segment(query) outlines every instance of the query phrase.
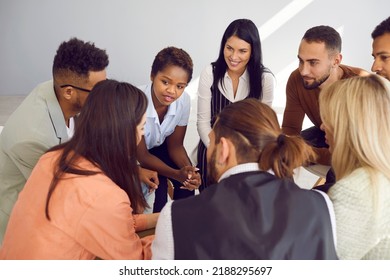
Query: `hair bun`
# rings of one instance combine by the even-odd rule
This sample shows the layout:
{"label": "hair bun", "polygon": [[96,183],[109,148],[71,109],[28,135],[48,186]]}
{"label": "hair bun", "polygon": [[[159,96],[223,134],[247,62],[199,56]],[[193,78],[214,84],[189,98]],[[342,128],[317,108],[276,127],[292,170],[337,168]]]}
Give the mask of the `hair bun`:
{"label": "hair bun", "polygon": [[285,137],[287,137],[283,134],[279,134],[279,135],[276,140],[278,145],[278,146],[282,146],[285,142]]}

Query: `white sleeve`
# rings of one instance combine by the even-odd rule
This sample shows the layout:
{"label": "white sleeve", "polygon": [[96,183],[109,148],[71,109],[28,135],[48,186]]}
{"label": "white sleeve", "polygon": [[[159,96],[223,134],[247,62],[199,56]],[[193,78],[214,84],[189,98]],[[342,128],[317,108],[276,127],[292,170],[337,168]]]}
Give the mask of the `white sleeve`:
{"label": "white sleeve", "polygon": [[336,221],[334,209],[333,204],[328,195],[325,193],[321,191],[313,189],[315,191],[321,194],[324,198],[328,208],[331,222],[332,227],[332,231],[334,240],[334,243],[337,249],[337,244],[336,225]]}
{"label": "white sleeve", "polygon": [[188,94],[185,90],[180,98],[182,99],[181,102],[182,107],[181,110],[182,115],[177,125],[180,126],[186,126],[188,125],[191,108],[191,99],[189,94]]}
{"label": "white sleeve", "polygon": [[157,223],[156,227],[155,236],[154,240],[152,244],[152,260],[159,260],[163,259],[168,260],[174,260],[174,243],[172,227],[171,208],[173,201],[168,201],[160,213]]}
{"label": "white sleeve", "polygon": [[271,107],[272,107],[272,105],[274,97],[274,92],[276,84],[276,80],[273,74],[269,72],[264,72],[263,75],[263,80],[262,91],[263,95],[262,99],[262,103],[264,103]]}
{"label": "white sleeve", "polygon": [[211,65],[207,66],[202,72],[200,76],[198,90],[197,118],[197,128],[200,138],[207,148],[209,144],[208,134],[210,133],[211,129],[210,120],[211,122],[211,100],[212,94],[210,89],[213,82],[213,78],[212,67]]}

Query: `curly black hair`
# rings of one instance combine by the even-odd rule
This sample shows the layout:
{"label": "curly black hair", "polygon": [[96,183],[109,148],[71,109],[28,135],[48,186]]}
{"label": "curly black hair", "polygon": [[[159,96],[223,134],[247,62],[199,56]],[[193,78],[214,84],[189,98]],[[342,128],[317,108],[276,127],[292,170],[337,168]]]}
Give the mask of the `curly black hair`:
{"label": "curly black hair", "polygon": [[187,72],[188,76],[188,83],[191,81],[193,72],[193,64],[192,60],[190,56],[187,52],[180,48],[171,46],[163,49],[157,54],[153,62],[151,71],[151,75],[154,76],[160,71],[164,70],[167,66],[177,66],[183,68]]}
{"label": "curly black hair", "polygon": [[108,56],[106,53],[106,51],[95,47],[94,43],[89,42],[85,42],[76,38],[72,38],[68,41],[62,42],[58,49],[54,58],[53,66],[52,70],[53,76],[61,73],[65,71],[70,71],[81,77],[88,77],[89,71],[102,71],[108,66],[109,62]]}

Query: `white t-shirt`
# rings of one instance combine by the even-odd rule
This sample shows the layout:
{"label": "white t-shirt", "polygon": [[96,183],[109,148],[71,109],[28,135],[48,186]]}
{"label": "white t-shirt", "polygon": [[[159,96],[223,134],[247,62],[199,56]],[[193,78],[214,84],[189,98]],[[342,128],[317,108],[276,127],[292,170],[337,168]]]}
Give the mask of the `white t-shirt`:
{"label": "white t-shirt", "polygon": [[67,135],[69,136],[69,140],[74,134],[74,119],[73,117],[69,119],[69,127],[66,127],[67,131]]}

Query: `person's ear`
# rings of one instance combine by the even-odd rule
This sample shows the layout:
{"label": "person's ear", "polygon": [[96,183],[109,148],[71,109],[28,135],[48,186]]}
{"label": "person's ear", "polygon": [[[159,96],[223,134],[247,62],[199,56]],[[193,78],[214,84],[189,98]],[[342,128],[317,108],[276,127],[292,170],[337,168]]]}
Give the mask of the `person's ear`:
{"label": "person's ear", "polygon": [[153,83],[154,78],[155,78],[154,74],[151,74],[150,77],[151,82]]}
{"label": "person's ear", "polygon": [[333,67],[338,67],[341,63],[342,59],[342,55],[343,54],[339,53],[335,55],[334,58],[333,63]]}
{"label": "person's ear", "polygon": [[231,152],[230,146],[227,139],[225,137],[221,137],[220,140],[218,147],[218,152],[217,163],[222,165],[226,165],[228,162],[229,156]]}
{"label": "person's ear", "polygon": [[72,87],[68,86],[69,87],[62,88],[61,94],[64,99],[67,100],[71,100],[74,93],[74,89]]}

